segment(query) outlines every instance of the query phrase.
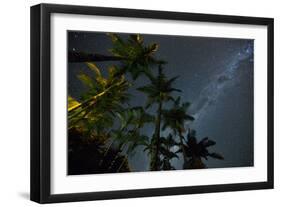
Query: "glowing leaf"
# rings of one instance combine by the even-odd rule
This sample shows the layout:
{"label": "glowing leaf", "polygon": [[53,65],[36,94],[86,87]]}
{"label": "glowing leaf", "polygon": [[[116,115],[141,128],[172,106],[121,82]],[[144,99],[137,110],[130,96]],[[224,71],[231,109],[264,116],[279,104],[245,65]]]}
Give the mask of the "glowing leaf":
{"label": "glowing leaf", "polygon": [[68,111],[69,111],[80,106],[81,104],[80,103],[70,96],[68,96]]}
{"label": "glowing leaf", "polygon": [[93,82],[90,76],[87,75],[83,73],[82,73],[78,75],[79,81],[80,79],[83,83],[85,85],[91,88],[93,86]]}
{"label": "glowing leaf", "polygon": [[97,77],[101,77],[101,74],[99,69],[95,64],[91,62],[88,62],[86,63],[88,67],[96,73]]}

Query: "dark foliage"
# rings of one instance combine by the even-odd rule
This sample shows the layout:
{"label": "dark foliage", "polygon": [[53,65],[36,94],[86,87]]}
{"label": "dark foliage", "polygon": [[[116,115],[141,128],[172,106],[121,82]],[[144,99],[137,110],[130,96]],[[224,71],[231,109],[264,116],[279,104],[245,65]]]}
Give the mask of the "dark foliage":
{"label": "dark foliage", "polygon": [[189,132],[186,139],[184,140],[183,149],[181,149],[177,152],[182,152],[184,149],[186,157],[185,160],[186,160],[183,167],[185,169],[199,169],[206,168],[206,165],[203,163],[202,158],[203,158],[208,161],[208,156],[217,159],[224,160],[223,156],[218,153],[211,152],[207,149],[211,146],[215,145],[216,143],[215,141],[211,140],[207,137],[203,138],[202,140],[198,142],[196,136],[196,131],[194,130],[189,130]]}
{"label": "dark foliage", "polygon": [[[108,151],[105,156],[106,148],[105,143],[97,139],[89,139],[85,136],[79,130],[75,129],[69,130],[68,139],[68,174],[71,175],[87,174],[102,173],[126,172],[131,171],[128,164],[128,160],[124,156],[120,155],[118,150],[113,148],[108,149]],[[125,158],[125,162],[119,170],[119,167]],[[101,159],[103,161],[101,164]],[[112,164],[114,160],[114,164]]]}

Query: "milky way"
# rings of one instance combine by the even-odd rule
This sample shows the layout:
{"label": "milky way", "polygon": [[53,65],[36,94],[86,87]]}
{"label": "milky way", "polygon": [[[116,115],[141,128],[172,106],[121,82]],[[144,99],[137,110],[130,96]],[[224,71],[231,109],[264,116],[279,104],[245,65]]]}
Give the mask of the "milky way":
{"label": "milky way", "polygon": [[214,76],[210,82],[203,88],[198,97],[198,98],[193,104],[191,108],[191,112],[196,119],[197,120],[199,120],[201,116],[205,114],[206,109],[211,105],[217,100],[221,93],[225,88],[237,75],[238,70],[241,63],[245,60],[249,58],[251,62],[252,60],[253,62],[253,44],[249,43],[247,45],[232,58],[231,59],[230,63],[226,66],[224,71]]}

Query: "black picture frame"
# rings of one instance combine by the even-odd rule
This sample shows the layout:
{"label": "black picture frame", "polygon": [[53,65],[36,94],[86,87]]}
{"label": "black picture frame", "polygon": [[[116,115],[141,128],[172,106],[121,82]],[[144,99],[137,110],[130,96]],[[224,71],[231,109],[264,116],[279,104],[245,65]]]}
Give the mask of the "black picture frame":
{"label": "black picture frame", "polygon": [[[273,142],[273,109],[274,77],[273,70],[274,22],[272,18],[247,17],[243,16],[234,16],[203,14],[157,11],[128,9],[65,5],[45,4],[41,4],[31,7],[31,153],[31,157],[30,196],[31,200],[40,203],[66,202],[75,201],[82,201],[108,199],[128,198],[152,196],[160,196],[186,194],[234,191],[262,189],[269,189],[273,188],[273,179],[274,175]],[[267,139],[267,181],[263,182],[255,182],[232,184],[209,185],[185,187],[177,187],[146,189],[97,192],[91,192],[68,194],[51,194],[50,171],[51,167],[50,154],[50,127],[51,123],[50,104],[51,95],[50,88],[50,81],[51,77],[50,70],[50,15],[53,13],[60,13],[75,14],[142,18],[189,21],[200,22],[208,22],[256,25],[263,25],[267,26],[268,42],[267,54],[268,64],[267,66],[268,80],[267,90],[268,94],[267,100],[268,106],[267,128],[268,126]]]}

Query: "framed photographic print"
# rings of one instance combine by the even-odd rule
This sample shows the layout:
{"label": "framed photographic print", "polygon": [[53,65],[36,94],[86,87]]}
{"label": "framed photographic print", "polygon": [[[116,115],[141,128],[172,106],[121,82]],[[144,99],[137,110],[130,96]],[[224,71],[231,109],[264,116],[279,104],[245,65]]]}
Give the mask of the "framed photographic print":
{"label": "framed photographic print", "polygon": [[269,18],[233,16],[94,7],[46,4],[41,4],[31,7],[31,200],[42,203],[124,198],[231,191],[273,188],[273,19]]}

